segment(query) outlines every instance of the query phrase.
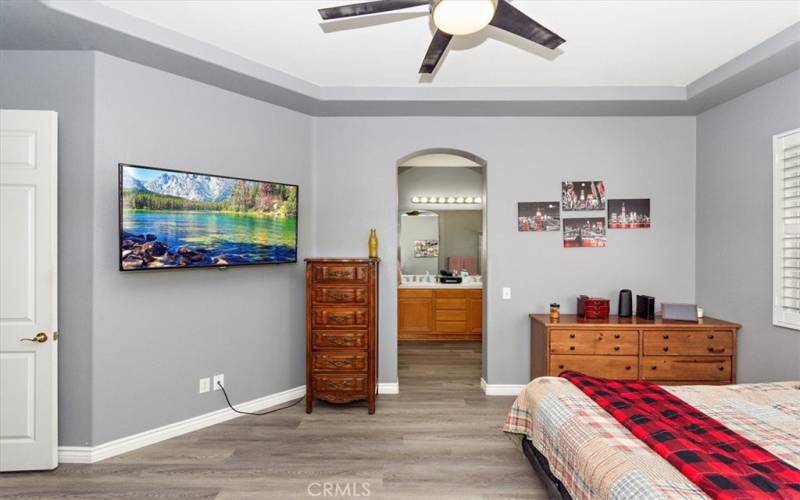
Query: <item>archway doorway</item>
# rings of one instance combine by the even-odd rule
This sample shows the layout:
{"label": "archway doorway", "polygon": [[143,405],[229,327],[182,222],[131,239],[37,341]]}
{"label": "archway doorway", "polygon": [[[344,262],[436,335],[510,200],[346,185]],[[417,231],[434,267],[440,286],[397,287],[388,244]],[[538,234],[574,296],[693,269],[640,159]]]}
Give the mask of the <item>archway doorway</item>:
{"label": "archway doorway", "polygon": [[486,284],[487,280],[486,161],[472,153],[449,148],[434,148],[414,152],[398,160],[397,262],[398,274],[397,306],[398,378],[403,391],[439,390],[443,387],[462,388],[466,391],[480,391],[480,379],[485,376],[486,356]]}

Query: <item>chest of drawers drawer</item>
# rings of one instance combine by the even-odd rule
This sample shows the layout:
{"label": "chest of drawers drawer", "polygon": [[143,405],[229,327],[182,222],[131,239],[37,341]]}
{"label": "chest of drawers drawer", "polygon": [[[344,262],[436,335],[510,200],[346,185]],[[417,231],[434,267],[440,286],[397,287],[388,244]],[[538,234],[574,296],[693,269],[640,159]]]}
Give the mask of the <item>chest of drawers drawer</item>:
{"label": "chest of drawers drawer", "polygon": [[312,278],[315,283],[367,283],[368,266],[361,264],[337,263],[319,263],[313,265]]}
{"label": "chest of drawers drawer", "polygon": [[366,368],[367,360],[366,351],[359,351],[351,350],[349,351],[341,350],[339,351],[318,351],[313,353],[312,358],[312,368],[314,372],[327,371],[347,372],[364,371]]}
{"label": "chest of drawers drawer", "polygon": [[367,344],[367,330],[337,331],[316,330],[312,334],[313,349],[336,348],[365,348]]}
{"label": "chest of drawers drawer", "polygon": [[730,357],[692,357],[670,356],[646,356],[642,358],[641,378],[647,380],[682,381],[732,381],[732,365]]}
{"label": "chest of drawers drawer", "polygon": [[580,355],[551,355],[550,359],[549,376],[557,376],[564,371],[575,371],[602,378],[619,379],[638,379],[638,356],[602,356]]}
{"label": "chest of drawers drawer", "polygon": [[[336,374],[316,374],[312,376],[313,390],[325,393],[329,392],[336,393],[357,393],[362,394],[366,392],[367,382],[367,375],[355,374],[350,375]],[[328,394],[324,399],[332,399]]]}
{"label": "chest of drawers drawer", "polygon": [[366,286],[331,286],[317,285],[312,288],[312,297],[315,304],[329,305],[335,304],[368,305],[368,296]]}
{"label": "chest of drawers drawer", "polygon": [[645,332],[643,340],[643,355],[668,356],[729,356],[733,354],[733,333],[729,331],[672,331],[667,330],[661,331]]}
{"label": "chest of drawers drawer", "polygon": [[366,328],[368,320],[368,308],[342,307],[314,307],[311,313],[312,317],[312,326],[315,328]]}
{"label": "chest of drawers drawer", "polygon": [[621,331],[605,330],[591,331],[553,330],[550,336],[550,354],[624,355],[638,355],[638,331]]}

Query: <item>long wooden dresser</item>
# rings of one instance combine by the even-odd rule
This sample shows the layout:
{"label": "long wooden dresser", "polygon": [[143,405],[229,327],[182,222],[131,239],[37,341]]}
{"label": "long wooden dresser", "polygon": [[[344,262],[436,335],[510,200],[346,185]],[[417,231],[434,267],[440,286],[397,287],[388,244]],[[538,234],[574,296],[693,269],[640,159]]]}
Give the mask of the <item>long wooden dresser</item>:
{"label": "long wooden dresser", "polygon": [[648,320],[612,316],[606,320],[588,320],[572,315],[562,315],[560,320],[551,320],[547,314],[531,314],[531,378],[543,376],[556,376],[567,370],[577,371],[588,375],[613,379],[641,379],[664,385],[691,384],[728,384],[736,382],[736,334],[741,325],[705,317],[697,322],[670,321],[660,319]]}
{"label": "long wooden dresser", "polygon": [[378,302],[378,269],[379,259],[357,258],[308,258],[306,264],[306,412],[311,413],[315,398],[333,403],[343,403],[360,400],[367,400],[369,413],[374,414],[377,390]]}

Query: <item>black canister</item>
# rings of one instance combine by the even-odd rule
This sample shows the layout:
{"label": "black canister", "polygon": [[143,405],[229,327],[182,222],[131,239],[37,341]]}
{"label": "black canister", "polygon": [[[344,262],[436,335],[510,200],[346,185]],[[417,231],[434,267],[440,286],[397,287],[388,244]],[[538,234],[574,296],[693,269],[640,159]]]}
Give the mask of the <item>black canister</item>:
{"label": "black canister", "polygon": [[627,289],[622,289],[619,294],[618,312],[618,316],[623,317],[632,317],[633,314],[632,309],[632,294],[631,290]]}

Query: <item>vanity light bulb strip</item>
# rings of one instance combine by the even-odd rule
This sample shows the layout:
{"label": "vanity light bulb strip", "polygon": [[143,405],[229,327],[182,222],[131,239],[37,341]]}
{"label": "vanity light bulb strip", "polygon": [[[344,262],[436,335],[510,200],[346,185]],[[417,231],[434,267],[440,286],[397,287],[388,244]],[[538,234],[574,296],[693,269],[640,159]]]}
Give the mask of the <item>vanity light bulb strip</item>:
{"label": "vanity light bulb strip", "polygon": [[462,196],[452,196],[448,197],[440,196],[414,196],[410,199],[412,203],[427,204],[478,204],[482,203],[482,197]]}

